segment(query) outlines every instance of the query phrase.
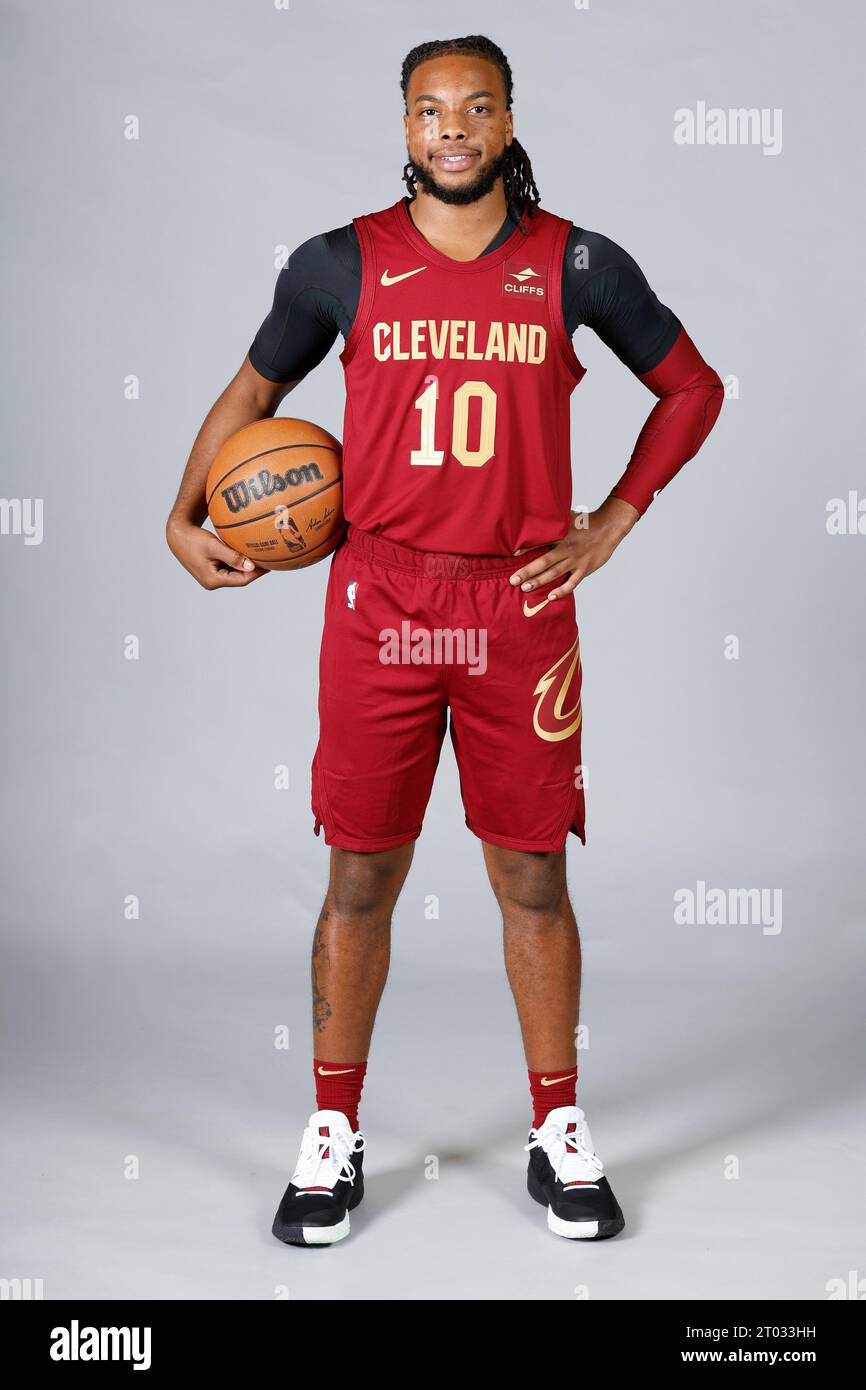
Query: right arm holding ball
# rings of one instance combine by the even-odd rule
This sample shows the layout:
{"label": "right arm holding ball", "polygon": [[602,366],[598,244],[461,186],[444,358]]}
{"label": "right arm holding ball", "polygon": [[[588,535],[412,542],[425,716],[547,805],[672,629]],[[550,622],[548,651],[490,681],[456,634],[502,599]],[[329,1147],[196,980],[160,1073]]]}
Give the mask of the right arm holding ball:
{"label": "right arm holding ball", "polygon": [[273,383],[260,375],[247,359],[211,408],[198,433],[182,478],[176,499],[166,524],[166,539],[172,553],[197,581],[208,590],[247,585],[267,572],[233,550],[202,525],[207,517],[206,482],[211,463],[225,440],[241,428],[257,420],[273,416],[293,383]]}
{"label": "right arm holding ball", "polygon": [[206,483],[211,464],[224,442],[234,433],[257,420],[273,417],[285,396],[327,356],[341,328],[347,332],[350,320],[341,324],[337,310],[344,300],[351,304],[358,298],[355,278],[334,255],[330,245],[333,233],[312,238],[296,249],[277,277],[271,310],[260,327],[241,368],[209,411],[194,443],[165,531],[171,552],[202,586],[209,590],[247,585],[267,572],[226,545],[202,524],[207,520]]}

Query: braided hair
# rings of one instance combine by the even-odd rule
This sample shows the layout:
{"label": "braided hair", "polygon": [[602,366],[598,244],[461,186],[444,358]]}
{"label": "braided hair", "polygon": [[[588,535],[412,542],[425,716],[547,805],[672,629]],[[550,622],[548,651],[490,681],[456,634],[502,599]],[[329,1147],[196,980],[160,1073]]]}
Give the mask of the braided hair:
{"label": "braided hair", "polygon": [[[417,46],[408,53],[402,64],[401,87],[405,104],[410,78],[416,67],[431,58],[454,55],[463,55],[483,58],[492,62],[499,68],[505,89],[506,109],[512,109],[513,81],[510,65],[503,51],[490,39],[482,35],[471,35],[456,39],[428,41]],[[523,219],[524,212],[532,219],[541,200],[529,157],[519,140],[514,139],[504,152],[502,175],[504,193],[509,214],[526,235]],[[412,199],[416,196],[415,168],[410,160],[403,168],[403,180]]]}

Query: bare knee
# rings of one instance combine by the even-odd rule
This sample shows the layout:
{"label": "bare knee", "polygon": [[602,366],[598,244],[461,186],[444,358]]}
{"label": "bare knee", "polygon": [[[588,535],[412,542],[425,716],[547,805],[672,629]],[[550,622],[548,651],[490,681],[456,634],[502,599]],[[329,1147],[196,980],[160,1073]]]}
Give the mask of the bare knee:
{"label": "bare knee", "polygon": [[380,917],[389,920],[412,860],[414,845],[410,844],[387,851],[368,853],[356,852],[332,848],[331,877],[328,893],[330,905],[339,917]]}
{"label": "bare knee", "polygon": [[493,890],[504,916],[513,911],[546,915],[555,913],[568,898],[564,852],[527,852],[503,849],[485,844],[484,849],[488,873]]}

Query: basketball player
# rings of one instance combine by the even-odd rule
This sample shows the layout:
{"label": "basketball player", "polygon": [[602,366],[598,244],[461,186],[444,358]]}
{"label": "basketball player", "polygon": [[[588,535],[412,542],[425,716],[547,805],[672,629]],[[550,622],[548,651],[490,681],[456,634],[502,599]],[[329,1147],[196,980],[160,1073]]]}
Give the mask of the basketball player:
{"label": "basketball player", "polygon": [[[454,745],[467,826],[481,840],[485,865],[503,917],[505,965],[519,1016],[534,1108],[527,1184],[555,1234],[584,1240],[614,1236],[625,1222],[576,1099],[580,945],[566,884],[565,845],[569,832],[586,841],[581,765],[581,662],[573,592],[580,581],[606,563],[657,494],[698,450],[721,409],[723,385],[629,255],[610,240],[542,209],[529,157],[514,136],[511,70],[503,52],[486,37],[473,36],[417,46],[402,64],[407,194],[393,205],[302,244],[278,276],[274,301],[238,373],[211,410],[196,440],[166,532],[176,558],[208,589],[248,584],[262,573],[203,528],[205,479],[214,454],[231,432],[274,413],[287,393],[324,358],[339,333],[345,339],[344,506],[350,530],[331,560],[320,662],[320,737],[312,768],[312,811],[330,849],[330,880],[312,945],[315,1107],[272,1229],[279,1240],[300,1245],[332,1244],[349,1233],[349,1213],[363,1198],[363,1149],[358,1109],[376,1011],[388,971],[391,914],[410,866],[446,729]],[[580,324],[590,327],[656,398],[622,476],[596,511],[579,516],[571,510],[569,396],[584,374],[571,340]],[[467,1112],[479,1084],[477,1068],[467,1067]]]}

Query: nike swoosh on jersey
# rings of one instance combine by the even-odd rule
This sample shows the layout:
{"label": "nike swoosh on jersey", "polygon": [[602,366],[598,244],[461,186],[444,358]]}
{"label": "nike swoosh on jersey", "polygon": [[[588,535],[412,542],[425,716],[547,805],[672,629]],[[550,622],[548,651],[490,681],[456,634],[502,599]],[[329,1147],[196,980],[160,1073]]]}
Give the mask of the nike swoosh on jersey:
{"label": "nike swoosh on jersey", "polygon": [[380,280],[381,285],[386,286],[390,286],[419,273],[428,267],[422,266],[410,271],[402,273],[398,275],[391,276],[388,270],[384,271]]}

